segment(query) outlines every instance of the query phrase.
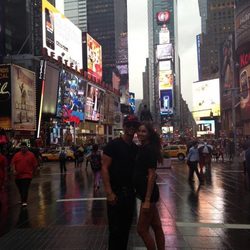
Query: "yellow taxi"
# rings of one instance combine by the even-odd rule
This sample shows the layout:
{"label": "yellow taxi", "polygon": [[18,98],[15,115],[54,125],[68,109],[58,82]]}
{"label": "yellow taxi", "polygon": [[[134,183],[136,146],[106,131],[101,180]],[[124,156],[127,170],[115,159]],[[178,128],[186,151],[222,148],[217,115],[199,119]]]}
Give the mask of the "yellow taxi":
{"label": "yellow taxi", "polygon": [[163,148],[163,157],[165,153],[165,155],[167,155],[172,158],[172,157],[176,157],[181,161],[183,161],[185,159],[187,152],[187,146],[185,145],[164,145]]}
{"label": "yellow taxi", "polygon": [[[49,161],[58,161],[59,159],[60,149],[50,149],[46,150],[46,151],[42,153],[42,159],[44,162]],[[73,151],[69,149],[65,149],[66,155],[68,161],[71,161],[75,159]]]}

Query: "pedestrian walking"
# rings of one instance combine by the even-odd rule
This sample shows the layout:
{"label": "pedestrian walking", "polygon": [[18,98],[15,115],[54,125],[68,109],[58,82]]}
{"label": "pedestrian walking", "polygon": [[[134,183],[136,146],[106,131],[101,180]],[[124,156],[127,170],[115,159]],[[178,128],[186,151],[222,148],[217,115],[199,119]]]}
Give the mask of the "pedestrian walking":
{"label": "pedestrian walking", "polygon": [[103,151],[102,164],[102,175],[104,187],[107,198],[107,212],[109,227],[109,250],[123,250],[127,249],[127,245],[135,207],[135,194],[133,184],[133,174],[138,147],[133,141],[134,135],[140,125],[137,117],[133,115],[129,115],[124,118],[123,127],[124,134],[119,138],[114,139],[106,145]]}
{"label": "pedestrian walking", "polygon": [[196,173],[197,177],[198,178],[200,183],[202,183],[202,179],[198,169],[199,157],[198,143],[196,140],[194,143],[193,141],[193,146],[191,147],[187,156],[187,164],[189,168],[189,175],[188,180],[190,183],[194,182],[194,172]]}
{"label": "pedestrian walking", "polygon": [[[156,173],[157,163],[162,163],[163,159],[161,153],[161,143],[159,135],[155,131],[152,125],[148,123],[143,123],[139,128],[137,133],[139,141],[141,142],[141,146],[139,148],[136,160],[134,176],[134,183],[137,197],[141,200],[140,212],[139,213],[139,218],[137,226],[137,231],[140,236],[143,240],[147,249],[155,250],[153,249],[164,250],[165,248],[165,239],[159,214],[158,209],[156,204],[159,199],[159,189],[156,183]],[[153,233],[151,233],[151,228]]]}
{"label": "pedestrian walking", "polygon": [[21,148],[13,157],[11,164],[15,178],[15,181],[20,194],[22,207],[23,206],[27,206],[28,193],[31,181],[38,164],[36,158],[33,153],[29,151],[26,143],[22,142],[20,146],[21,146]]}
{"label": "pedestrian walking", "polygon": [[199,147],[198,146],[199,155],[200,173],[202,176],[203,174],[203,167],[205,166],[206,173],[211,173],[211,169],[212,153],[213,149],[212,145],[208,144],[206,140],[204,140],[204,144]]}
{"label": "pedestrian walking", "polygon": [[62,173],[66,173],[67,169],[66,168],[67,155],[65,151],[65,149],[63,146],[59,154],[59,158],[60,172]]}
{"label": "pedestrian walking", "polygon": [[97,191],[99,189],[100,185],[101,166],[101,153],[97,144],[94,144],[92,148],[92,150],[89,156],[86,160],[86,161],[89,160],[94,177],[94,191]]}

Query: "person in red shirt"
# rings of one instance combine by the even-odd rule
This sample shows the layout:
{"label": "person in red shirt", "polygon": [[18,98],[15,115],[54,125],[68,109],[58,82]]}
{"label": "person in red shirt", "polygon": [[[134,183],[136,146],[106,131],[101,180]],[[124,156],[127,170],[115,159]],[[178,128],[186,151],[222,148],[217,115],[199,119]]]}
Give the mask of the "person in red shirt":
{"label": "person in red shirt", "polygon": [[34,154],[28,150],[27,144],[23,141],[21,144],[21,150],[15,154],[12,160],[11,164],[13,168],[13,172],[15,176],[15,181],[20,194],[22,207],[23,206],[27,206],[28,193],[30,184],[34,173],[38,165],[36,158]]}

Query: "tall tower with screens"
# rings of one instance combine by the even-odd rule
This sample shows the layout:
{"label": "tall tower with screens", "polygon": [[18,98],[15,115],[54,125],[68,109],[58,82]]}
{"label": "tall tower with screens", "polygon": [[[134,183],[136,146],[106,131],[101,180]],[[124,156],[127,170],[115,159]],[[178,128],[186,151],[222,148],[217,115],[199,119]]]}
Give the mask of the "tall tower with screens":
{"label": "tall tower with screens", "polygon": [[155,120],[157,124],[163,125],[168,121],[168,125],[173,127],[178,128],[178,119],[180,110],[179,107],[180,100],[179,71],[178,48],[177,21],[177,1],[175,0],[166,1],[162,0],[153,0],[148,2],[149,30],[149,69],[150,99],[150,108],[153,114],[155,114],[154,120]]}

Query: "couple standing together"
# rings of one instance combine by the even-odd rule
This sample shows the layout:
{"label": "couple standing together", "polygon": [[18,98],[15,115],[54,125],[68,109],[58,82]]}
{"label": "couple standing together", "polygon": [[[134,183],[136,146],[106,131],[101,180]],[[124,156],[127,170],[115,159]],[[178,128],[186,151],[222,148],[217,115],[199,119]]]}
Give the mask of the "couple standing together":
{"label": "couple standing together", "polygon": [[[130,228],[132,223],[135,209],[136,197],[141,200],[141,204],[137,228],[137,232],[143,240],[147,248],[151,250],[157,249],[161,250],[165,249],[165,239],[156,203],[159,199],[159,190],[156,181],[156,172],[157,162],[162,162],[160,138],[153,128],[150,124],[140,124],[134,115],[130,115],[124,118],[123,126],[124,132],[122,137],[113,140],[105,147],[103,151],[102,174],[104,186],[107,197],[107,210],[109,226],[109,250],[123,250],[127,249]],[[133,142],[134,135],[136,132],[141,143],[139,147]],[[154,235],[150,234],[152,228]]]}

